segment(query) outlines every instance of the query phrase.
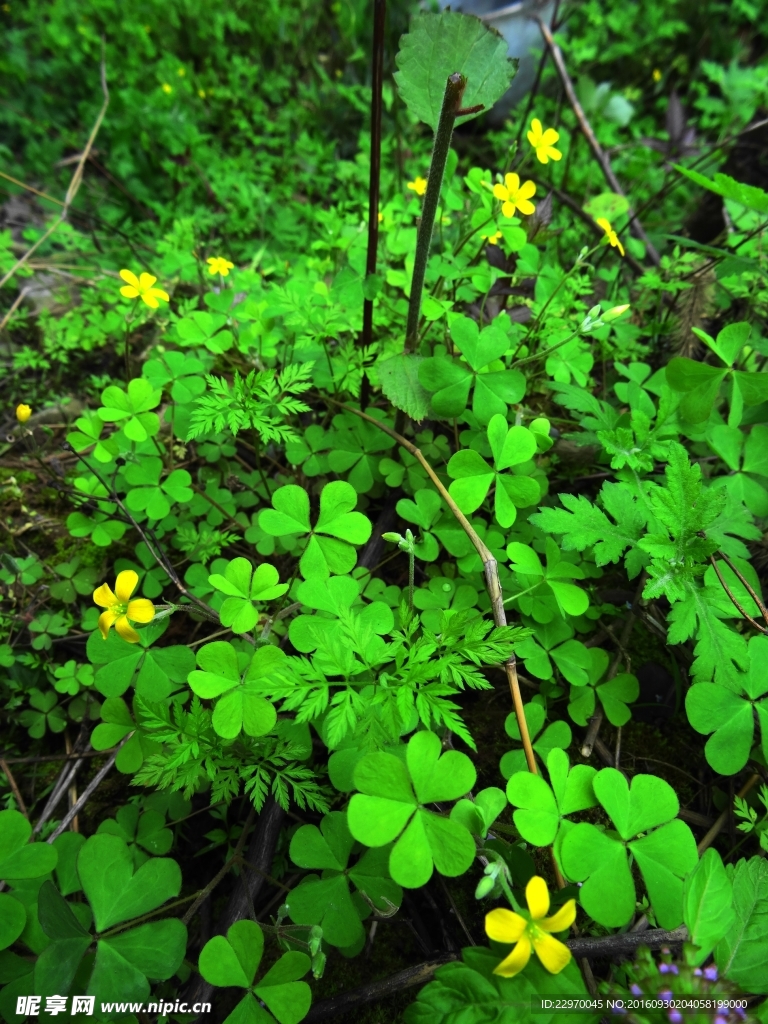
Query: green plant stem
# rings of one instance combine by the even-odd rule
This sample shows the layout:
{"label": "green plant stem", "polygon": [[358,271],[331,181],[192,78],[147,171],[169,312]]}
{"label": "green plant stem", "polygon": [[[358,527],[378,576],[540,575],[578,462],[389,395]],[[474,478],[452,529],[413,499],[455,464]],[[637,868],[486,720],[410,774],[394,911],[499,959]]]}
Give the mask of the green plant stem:
{"label": "green plant stem", "polygon": [[516,369],[523,365],[533,362],[539,359],[547,357],[553,352],[564,346],[580,333],[576,330],[566,338],[557,344],[537,353],[528,356],[516,361],[512,364],[512,368]]}
{"label": "green plant stem", "polygon": [[461,105],[461,100],[466,84],[466,77],[457,72],[448,77],[441,111],[435,134],[432,155],[417,238],[407,321],[404,351],[408,353],[415,350],[418,339],[419,318],[425,277],[436,213],[455,120]]}
{"label": "green plant stem", "polygon": [[[482,561],[487,590],[489,595],[495,626],[500,627],[507,625],[507,621],[496,559],[458,507],[430,464],[415,445],[397,432],[380,421],[353,407],[328,399],[333,404],[370,422],[393,438],[414,456],[426,471],[441,496],[471,541]],[[533,774],[539,774],[524,712],[519,680],[517,674],[515,656],[513,652],[503,666],[507,676],[521,738],[529,771]],[[559,885],[562,877],[552,855]]]}

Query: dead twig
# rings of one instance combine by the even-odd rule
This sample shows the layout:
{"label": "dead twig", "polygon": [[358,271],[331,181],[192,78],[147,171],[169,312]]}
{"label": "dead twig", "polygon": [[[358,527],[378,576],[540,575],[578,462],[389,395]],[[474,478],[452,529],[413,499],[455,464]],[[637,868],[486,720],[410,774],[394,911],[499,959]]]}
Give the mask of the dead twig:
{"label": "dead twig", "polygon": [[90,797],[112,768],[122,747],[134,733],[130,733],[121,742],[105,764],[85,789],[77,801],[69,810],[58,826],[47,840],[48,843],[52,843],[68,826],[78,813],[85,805]]}
{"label": "dead twig", "polygon": [[[626,198],[625,193],[618,180],[607,156],[600,145],[578,99],[566,67],[562,52],[554,40],[550,28],[541,18],[536,18],[543,36],[551,53],[564,89],[584,135],[612,190]],[[630,207],[629,214],[630,229],[645,245],[648,256],[656,266],[660,266],[660,257],[647,235],[636,215]]]}
{"label": "dead twig", "polygon": [[6,761],[0,758],[0,766],[5,774],[12,792],[17,803],[19,809],[23,815],[27,818],[29,817],[27,809],[15,779]]}

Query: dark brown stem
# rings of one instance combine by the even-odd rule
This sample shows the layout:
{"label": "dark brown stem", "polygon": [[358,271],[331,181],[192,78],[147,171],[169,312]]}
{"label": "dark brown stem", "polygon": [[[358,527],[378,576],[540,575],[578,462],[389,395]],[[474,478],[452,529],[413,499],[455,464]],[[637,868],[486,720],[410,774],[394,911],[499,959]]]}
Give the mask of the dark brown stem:
{"label": "dark brown stem", "polygon": [[[381,137],[384,42],[386,13],[386,0],[374,0],[373,54],[372,73],[371,128],[369,194],[368,225],[368,241],[366,267],[366,276],[375,275],[377,266],[378,223],[381,165]],[[372,339],[373,317],[373,299],[364,299],[363,310],[363,325],[361,341],[363,346],[370,346]]]}
{"label": "dark brown stem", "polygon": [[133,733],[124,738],[105,764],[86,788],[77,801],[70,809],[52,834],[48,837],[47,842],[52,843],[68,826],[78,813],[85,805],[92,794],[112,768],[117,758],[119,751]]}
{"label": "dark brown stem", "polygon": [[[542,19],[537,18],[543,36],[551,53],[564,89],[584,135],[612,190],[626,198],[625,194],[613,170],[609,160],[600,145],[576,95],[575,89],[566,68],[562,52],[555,42],[549,27]],[[660,257],[631,208],[629,214],[631,231],[645,244],[648,256],[656,266],[660,266]]]}
{"label": "dark brown stem", "polygon": [[232,855],[220,870],[198,895],[191,907],[187,910],[182,920],[183,925],[188,925],[198,908],[214,890],[226,875],[234,863],[240,860],[241,853],[255,816],[255,810],[252,806],[237,842],[235,849]]}
{"label": "dark brown stem", "polygon": [[[768,610],[759,596],[748,581],[732,562],[730,558],[722,551],[718,553],[745,588],[754,601],[767,624],[768,622]],[[738,605],[723,581],[716,566],[714,566],[720,580],[729,596],[741,613],[745,614]],[[763,632],[767,632],[763,628],[755,623],[752,623]]]}
{"label": "dark brown stem", "polygon": [[4,759],[0,759],[0,767],[6,776],[10,787],[21,813],[27,818],[29,817],[27,809],[16,781],[7,763]]}

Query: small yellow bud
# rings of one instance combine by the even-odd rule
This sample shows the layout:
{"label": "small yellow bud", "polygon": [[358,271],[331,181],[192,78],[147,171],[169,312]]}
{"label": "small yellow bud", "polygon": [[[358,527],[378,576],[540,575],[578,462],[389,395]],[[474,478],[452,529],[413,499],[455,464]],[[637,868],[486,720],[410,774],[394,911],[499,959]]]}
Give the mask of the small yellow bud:
{"label": "small yellow bud", "polygon": [[32,414],[31,407],[25,404],[19,404],[16,409],[16,418],[19,423],[24,423],[28,421]]}
{"label": "small yellow bud", "polygon": [[172,87],[171,85],[167,83],[163,83],[161,88],[164,93],[169,94],[173,92]]}

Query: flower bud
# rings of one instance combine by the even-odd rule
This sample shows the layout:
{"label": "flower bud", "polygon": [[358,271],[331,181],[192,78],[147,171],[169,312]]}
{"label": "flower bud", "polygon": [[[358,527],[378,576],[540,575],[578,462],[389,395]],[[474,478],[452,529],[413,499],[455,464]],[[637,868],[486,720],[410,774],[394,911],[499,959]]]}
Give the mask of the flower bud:
{"label": "flower bud", "polygon": [[16,409],[16,418],[19,423],[24,423],[28,421],[32,414],[31,407],[25,404],[19,404]]}
{"label": "flower bud", "polygon": [[613,321],[622,315],[629,308],[629,304],[626,304],[614,307],[602,314],[602,320],[606,323]]}

